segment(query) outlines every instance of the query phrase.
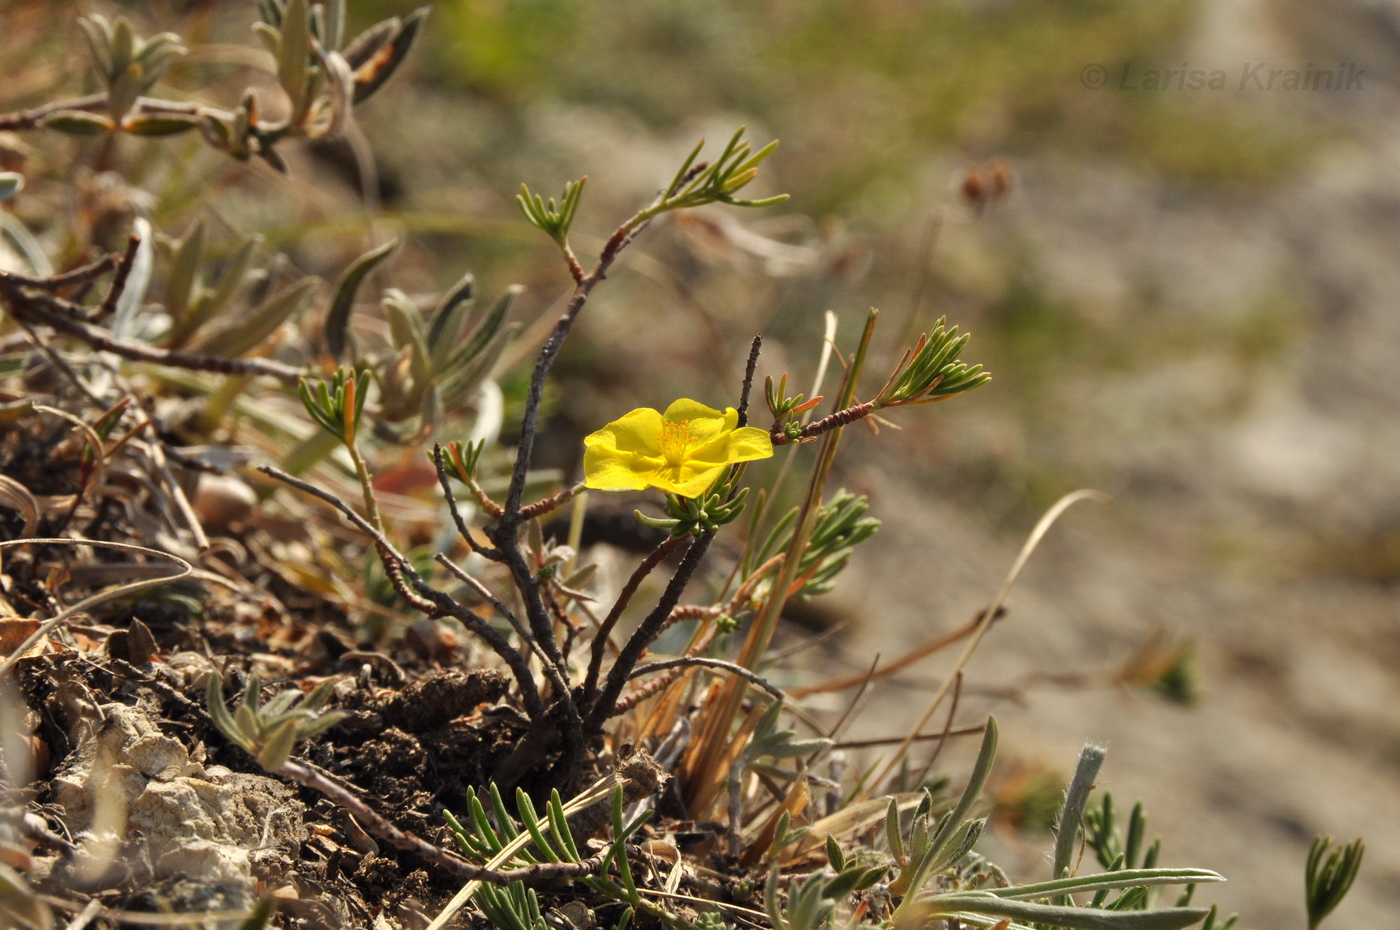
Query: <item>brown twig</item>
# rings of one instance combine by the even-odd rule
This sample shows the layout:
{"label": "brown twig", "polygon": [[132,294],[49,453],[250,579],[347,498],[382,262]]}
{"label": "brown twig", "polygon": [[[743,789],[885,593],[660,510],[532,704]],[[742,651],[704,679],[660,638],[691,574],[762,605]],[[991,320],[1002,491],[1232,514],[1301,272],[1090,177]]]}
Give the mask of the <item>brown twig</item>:
{"label": "brown twig", "polygon": [[644,664],[634,668],[628,677],[632,679],[656,672],[672,668],[703,667],[720,669],[743,678],[759,686],[775,699],[781,701],[785,699],[785,694],[781,689],[753,671],[728,661],[700,656],[686,656]]}
{"label": "brown twig", "polygon": [[376,834],[400,850],[412,853],[461,879],[504,886],[516,881],[536,881],[553,878],[592,875],[601,867],[602,857],[598,856],[577,862],[541,863],[510,870],[495,870],[476,865],[463,858],[402,830],[377,813],[352,792],[317,772],[296,762],[288,761],[274,771],[326,796],[346,810]]}
{"label": "brown twig", "polygon": [[299,382],[302,372],[290,366],[264,359],[232,359],[213,356],[172,352],[114,338],[102,330],[72,316],[82,308],[46,294],[25,293],[16,288],[0,286],[0,294],[11,313],[17,318],[39,323],[79,339],[95,349],[133,360],[171,367],[230,375],[267,375],[289,385]]}
{"label": "brown twig", "polygon": [[775,423],[770,429],[770,435],[774,446],[780,446],[794,442],[801,443],[810,441],[833,429],[839,428],[871,415],[878,408],[874,402],[865,402],[844,409],[831,414],[804,427],[796,440],[790,439],[784,431],[782,423]]}
{"label": "brown twig", "polygon": [[623,647],[608,674],[604,687],[596,700],[591,704],[586,722],[588,732],[593,733],[600,731],[643,652],[654,641],[658,631],[662,627],[677,604],[714,538],[714,532],[706,532],[693,539],[657,605],[643,620]]}
{"label": "brown twig", "polygon": [[0,282],[15,284],[52,291],[78,284],[85,284],[114,268],[122,256],[115,253],[107,253],[95,261],[83,266],[45,278],[35,278],[12,272],[0,271]]}
{"label": "brown twig", "polygon": [[[25,131],[38,128],[45,118],[58,112],[75,110],[88,112],[101,111],[107,107],[109,96],[105,93],[98,93],[54,102],[29,109],[0,115],[0,131]],[[134,114],[175,114],[189,116],[207,115],[227,121],[232,118],[232,114],[225,111],[199,104],[140,97],[130,110]]]}
{"label": "brown twig", "polygon": [[[629,711],[642,701],[658,693],[667,687],[680,676],[681,669],[671,669],[635,688],[626,695],[619,698],[614,707],[611,716],[617,716]],[[718,624],[711,624],[686,651],[686,656],[700,655],[712,643],[719,630]]]}
{"label": "brown twig", "polygon": [[762,334],[756,334],[751,341],[750,353],[747,360],[744,378],[741,387],[740,402],[737,411],[738,415],[737,426],[744,427],[748,425],[749,418],[748,414],[751,390],[762,345]]}
{"label": "brown twig", "polygon": [[126,250],[117,263],[114,276],[107,293],[92,318],[93,322],[103,320],[115,311],[124,291],[142,241],[139,236],[133,234],[129,236]]}
{"label": "brown twig", "polygon": [[510,667],[519,687],[527,712],[533,719],[543,713],[545,709],[528,663],[522,654],[510,644],[507,638],[474,612],[428,584],[405,557],[397,551],[386,537],[337,496],[269,465],[261,465],[257,470],[330,504],[373,541],[377,552],[387,571],[391,563],[396,565],[406,580],[423,599],[431,603],[430,616],[451,616],[480,638]]}
{"label": "brown twig", "polygon": [[446,470],[443,450],[440,443],[435,443],[433,457],[439,481],[452,518],[459,534],[474,552],[489,560],[498,562],[502,560],[500,552],[494,548],[481,545],[471,533],[461,513]]}
{"label": "brown twig", "polygon": [[[986,724],[975,724],[966,726],[919,734],[911,742],[922,742],[983,733]],[[889,737],[844,741],[833,744],[832,749],[858,749],[875,748],[899,744],[904,740],[904,736]]]}
{"label": "brown twig", "polygon": [[522,508],[521,516],[528,520],[547,514],[571,500],[578,494],[586,489],[586,484],[579,483],[554,495],[535,502]]}
{"label": "brown twig", "polygon": [[957,674],[951,699],[949,711],[941,737],[923,768],[915,780],[913,784],[922,784],[928,775],[947,742],[958,710],[963,687],[964,673],[960,670]]}
{"label": "brown twig", "polygon": [[582,693],[585,704],[595,699],[606,646],[613,629],[643,581],[663,560],[680,546],[687,537],[669,537],[653,550],[635,569],[618,595],[607,615],[593,637],[590,661]]}

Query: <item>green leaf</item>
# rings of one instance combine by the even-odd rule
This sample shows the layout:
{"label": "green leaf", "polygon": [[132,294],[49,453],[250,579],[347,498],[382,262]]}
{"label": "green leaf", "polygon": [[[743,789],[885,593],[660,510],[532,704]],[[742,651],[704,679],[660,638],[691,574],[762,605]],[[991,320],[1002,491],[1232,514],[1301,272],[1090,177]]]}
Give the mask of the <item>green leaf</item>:
{"label": "green leaf", "polygon": [[340,49],[343,39],[346,5],[345,0],[324,0],[322,7],[324,22],[324,31],[322,37],[322,45],[328,51],[335,51]]}
{"label": "green leaf", "polygon": [[237,930],[264,930],[271,926],[272,919],[275,915],[277,899],[273,895],[269,894],[260,899],[248,915],[238,926]]}
{"label": "green leaf", "polygon": [[431,375],[428,346],[421,316],[416,306],[401,292],[392,289],[386,292],[382,305],[395,347],[399,349],[410,348],[410,362],[415,391],[420,392],[428,385]]}
{"label": "green leaf", "polygon": [[352,40],[341,50],[344,58],[353,69],[357,69],[363,65],[400,31],[402,23],[397,17],[391,17],[366,29]]}
{"label": "green leaf", "polygon": [[112,69],[112,64],[110,48],[111,38],[110,25],[104,17],[95,14],[91,16],[79,17],[78,23],[87,43],[96,70],[104,82],[108,79]]}
{"label": "green leaf", "polygon": [[230,320],[202,332],[190,345],[192,351],[216,353],[224,357],[233,358],[241,357],[256,348],[284,323],[308,306],[314,297],[318,281],[315,277],[308,277],[272,296],[261,306],[240,320]]}
{"label": "green leaf", "polygon": [[257,754],[258,763],[268,771],[277,771],[288,761],[297,739],[297,724],[295,720],[287,720],[275,729],[264,742]]}
{"label": "green leaf", "polygon": [[475,281],[469,272],[444,296],[432,314],[427,335],[427,343],[431,352],[432,367],[434,372],[440,371],[447,361],[473,308]]}
{"label": "green leaf", "polygon": [[61,110],[47,116],[40,121],[41,126],[67,135],[84,136],[96,135],[113,131],[116,125],[109,117],[77,110]]}
{"label": "green leaf", "polygon": [[1009,918],[1018,922],[1032,922],[1074,930],[1183,930],[1203,920],[1208,914],[1207,909],[1164,909],[1117,912],[1108,910],[1051,905],[1001,898],[989,893],[967,892],[926,897],[919,901],[920,909],[929,915],[980,914]]}
{"label": "green leaf", "polygon": [[523,323],[515,322],[504,327],[482,352],[461,368],[451,372],[439,383],[438,387],[444,410],[451,411],[459,407],[491,372],[505,349],[521,331]]}
{"label": "green leaf", "polygon": [[198,128],[201,122],[196,115],[175,114],[140,114],[126,118],[122,125],[123,131],[133,135],[145,137],[163,137],[179,134]]}
{"label": "green leaf", "polygon": [[363,63],[357,67],[354,76],[354,89],[353,104],[359,104],[370,98],[385,84],[406,58],[420,30],[430,11],[426,6],[414,11],[404,18],[402,24],[387,45],[380,48]]}
{"label": "green leaf", "polygon": [[172,255],[165,291],[165,308],[177,320],[183,318],[190,306],[192,300],[201,288],[200,276],[203,260],[205,235],[203,221],[197,219],[183,239],[178,242]]}
{"label": "green leaf", "polygon": [[1031,884],[989,889],[990,893],[1004,898],[1040,898],[1058,895],[1139,886],[1219,882],[1226,880],[1223,876],[1210,870],[1194,868],[1158,869],[1126,869]]}
{"label": "green leaf", "polygon": [[[1074,773],[1066,790],[1064,801],[1057,818],[1056,834],[1051,879],[1064,878],[1073,858],[1087,800],[1106,755],[1105,747],[1090,743],[1082,748]],[[1069,903],[1066,899],[1060,903]]]}
{"label": "green leaf", "polygon": [[262,237],[255,235],[241,240],[226,260],[213,291],[203,290],[193,302],[189,314],[173,329],[170,341],[171,347],[179,347],[207,322],[218,317],[231,303],[238,293],[249,281],[249,271],[256,252],[262,242]]}
{"label": "green leaf", "polygon": [[452,371],[466,366],[485,350],[497,337],[514,300],[524,289],[518,285],[512,285],[493,305],[479,324],[474,328],[464,344],[451,354],[442,371]]}
{"label": "green leaf", "polygon": [[0,201],[10,199],[20,192],[24,186],[24,177],[18,173],[10,172],[0,172]]}
{"label": "green leaf", "polygon": [[360,256],[348,267],[339,280],[327,315],[324,331],[327,349],[337,361],[344,361],[346,352],[350,345],[348,326],[358,290],[367,275],[397,247],[398,240],[394,239]]}
{"label": "green leaf", "polygon": [[305,112],[307,92],[309,61],[311,51],[306,0],[288,0],[282,20],[278,53],[278,79],[291,101],[294,113],[299,115]]}

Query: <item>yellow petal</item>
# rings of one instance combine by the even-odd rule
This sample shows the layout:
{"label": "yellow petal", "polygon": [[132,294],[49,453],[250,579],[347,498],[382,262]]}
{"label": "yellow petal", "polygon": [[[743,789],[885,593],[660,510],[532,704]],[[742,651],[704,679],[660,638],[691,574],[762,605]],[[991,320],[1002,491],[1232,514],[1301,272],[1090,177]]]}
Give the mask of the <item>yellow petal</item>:
{"label": "yellow petal", "polygon": [[734,428],[737,422],[737,412],[731,407],[724,413],[693,400],[682,398],[672,403],[665,411],[664,420],[669,425],[682,427],[687,454],[692,450],[705,446]]}
{"label": "yellow petal", "polygon": [[735,430],[728,435],[728,461],[734,463],[769,458],[774,454],[770,435],[768,431],[753,427],[743,427]]}
{"label": "yellow petal", "polygon": [[653,485],[659,459],[638,454],[621,452],[598,445],[586,449],[584,460],[585,486],[596,490],[641,490]]}
{"label": "yellow petal", "polygon": [[586,437],[584,441],[586,448],[602,447],[624,452],[660,457],[661,451],[660,439],[663,427],[663,418],[659,412],[650,408],[638,408]]}
{"label": "yellow petal", "polygon": [[728,463],[704,467],[688,462],[679,471],[679,475],[672,479],[668,476],[665,487],[659,484],[655,485],[669,492],[683,497],[694,498],[704,493],[723,472]]}

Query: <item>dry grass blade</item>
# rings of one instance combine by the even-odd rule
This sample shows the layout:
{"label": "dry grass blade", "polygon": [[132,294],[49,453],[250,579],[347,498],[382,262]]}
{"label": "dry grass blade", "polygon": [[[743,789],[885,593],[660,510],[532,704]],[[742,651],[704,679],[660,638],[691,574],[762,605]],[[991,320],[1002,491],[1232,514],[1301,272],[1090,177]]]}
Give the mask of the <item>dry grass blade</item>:
{"label": "dry grass blade", "polygon": [[843,690],[847,688],[860,685],[868,679],[879,679],[903,669],[975,632],[981,623],[982,614],[979,613],[962,626],[919,645],[900,656],[865,673],[855,673],[808,686],[789,689],[790,697],[797,698]]}
{"label": "dry grass blade", "polygon": [[29,537],[36,531],[41,515],[38,501],[28,489],[18,481],[6,475],[0,475],[0,505],[19,512],[24,520],[23,536]]}
{"label": "dry grass blade", "polygon": [[869,781],[859,796],[863,798],[876,786],[883,784],[946,697],[958,675],[964,668],[994,619],[1024,567],[1048,531],[1065,511],[1076,503],[1087,500],[1111,501],[1107,495],[1097,491],[1084,489],[1070,493],[1058,500],[1040,519],[1030,533],[996,595],[982,613],[976,629],[956,661],[920,717],[894,752],[888,757],[877,776]]}
{"label": "dry grass blade", "polygon": [[0,541],[0,550],[25,545],[43,545],[68,546],[83,545],[129,552],[137,552],[176,563],[180,569],[177,573],[156,578],[139,580],[105,589],[68,607],[43,623],[0,664],[0,675],[5,674],[31,647],[59,625],[75,615],[103,603],[190,576],[195,568],[181,557],[140,545],[113,542],[66,538],[33,538],[20,540]]}

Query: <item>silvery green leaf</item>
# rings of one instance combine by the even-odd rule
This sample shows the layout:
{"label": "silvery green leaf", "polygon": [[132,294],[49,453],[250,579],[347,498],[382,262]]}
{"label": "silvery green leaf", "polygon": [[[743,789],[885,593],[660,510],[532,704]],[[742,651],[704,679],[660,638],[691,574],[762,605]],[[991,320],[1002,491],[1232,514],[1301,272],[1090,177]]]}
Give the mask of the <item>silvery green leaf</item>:
{"label": "silvery green leaf", "polygon": [[1092,908],[1042,904],[998,897],[988,893],[967,892],[932,896],[919,899],[919,910],[930,915],[975,914],[1009,918],[1018,922],[1032,922],[1074,930],[1183,930],[1203,920],[1209,912],[1205,909],[1176,908],[1129,911],[1114,911]]}
{"label": "silvery green leaf", "polygon": [[473,330],[463,345],[451,354],[444,370],[455,370],[470,363],[476,356],[484,351],[498,335],[501,326],[514,300],[524,289],[518,285],[512,285],[494,304],[483,319]]}
{"label": "silvery green leaf", "polygon": [[401,30],[402,22],[396,17],[392,17],[366,29],[342,49],[342,53],[351,67],[357,69],[364,64],[387,42]]}
{"label": "silvery green leaf", "polygon": [[[1087,800],[1106,755],[1106,748],[1090,743],[1082,748],[1075,770],[1067,789],[1056,823],[1056,838],[1052,863],[1052,879],[1058,879],[1065,875],[1073,858]],[[1065,904],[1071,903],[1066,899],[1059,902]]]}
{"label": "silvery green leaf", "polygon": [[1140,886],[1207,883],[1225,881],[1224,877],[1212,870],[1193,868],[1126,869],[1031,884],[988,889],[995,896],[1010,898],[1042,898],[1056,895]]}
{"label": "silvery green leaf", "polygon": [[202,219],[197,219],[183,239],[178,242],[171,256],[170,266],[165,289],[165,308],[176,319],[182,318],[188,309],[192,299],[199,290],[204,251],[204,227]]}
{"label": "silvery green leaf", "polygon": [[[416,306],[401,292],[391,289],[385,295],[382,304],[395,347],[401,349],[408,347],[410,351],[409,361],[415,389],[415,395],[425,389],[431,378],[429,356],[421,316]],[[414,396],[415,405],[420,396]]]}
{"label": "silvery green leaf", "polygon": [[285,6],[283,0],[255,0],[263,23],[276,30],[281,28]]}
{"label": "silvery green leaf", "polygon": [[308,29],[308,15],[306,0],[288,0],[282,19],[278,52],[278,75],[279,81],[291,100],[294,112],[300,114],[305,113],[309,60],[311,53],[311,39]]}
{"label": "silvery green leaf", "polygon": [[324,19],[324,31],[322,37],[322,42],[326,49],[333,51],[339,50],[343,42],[345,15],[345,0],[324,0],[322,7]]}
{"label": "silvery green leaf", "polygon": [[203,290],[193,302],[184,320],[176,323],[168,343],[173,349],[182,345],[207,322],[218,317],[231,303],[238,293],[252,279],[249,273],[255,252],[262,242],[261,237],[256,235],[243,239],[226,260],[214,290]]}
{"label": "silvery green leaf", "polygon": [[423,23],[429,12],[429,8],[425,7],[416,10],[403,19],[401,26],[388,44],[387,54],[375,53],[363,64],[356,68],[355,77],[354,103],[358,104],[368,99],[382,87],[402,63],[410,50]]}
{"label": "silvery green leaf", "polygon": [[329,711],[320,714],[310,720],[301,721],[298,725],[298,739],[308,739],[334,726],[346,718],[348,714],[342,711]]}
{"label": "silvery green leaf", "polygon": [[113,24],[111,31],[110,47],[111,68],[109,74],[113,78],[123,73],[132,62],[135,50],[135,37],[129,22],[123,17],[118,17]]}
{"label": "silvery green leaf", "polygon": [[482,351],[460,368],[452,371],[438,385],[444,409],[450,412],[460,406],[467,398],[489,375],[507,346],[511,343],[523,328],[523,324],[517,322],[506,325]]}
{"label": "silvery green leaf", "polygon": [[145,79],[145,70],[139,63],[133,62],[121,71],[114,74],[109,90],[107,110],[114,123],[119,123],[129,111],[143,90]]}
{"label": "silvery green leaf", "polygon": [[216,354],[230,358],[238,358],[253,350],[276,331],[282,324],[296,315],[308,306],[315,295],[318,279],[309,276],[271,297],[261,306],[240,319],[223,321],[219,326],[206,329],[190,342],[191,351]]}
{"label": "silvery green leaf", "polygon": [[111,39],[110,28],[105,19],[98,14],[87,17],[80,17],[77,22],[86,41],[96,69],[105,82],[111,73],[112,65],[110,46]]}
{"label": "silvery green leaf", "polygon": [[434,373],[440,371],[447,360],[461,333],[462,328],[473,307],[474,291],[474,278],[469,272],[445,294],[432,314],[426,339],[430,349]]}
{"label": "silvery green leaf", "polygon": [[358,290],[366,276],[394,250],[398,243],[396,238],[360,256],[345,270],[338,283],[327,316],[324,329],[327,350],[338,361],[343,361],[350,344],[349,322]]}
{"label": "silvery green leaf", "polygon": [[280,47],[280,36],[277,29],[265,22],[257,22],[252,27],[255,35],[269,53],[276,57]]}
{"label": "silvery green leaf", "polygon": [[904,855],[903,841],[900,831],[900,821],[898,803],[896,799],[891,797],[886,811],[885,826],[886,840],[892,854],[897,861],[903,859]]}
{"label": "silvery green leaf", "polygon": [[153,275],[154,263],[154,232],[149,222],[144,218],[137,218],[133,225],[133,232],[140,240],[125,287],[117,302],[111,325],[113,335],[121,339],[130,334],[138,311],[143,304]]}
{"label": "silvery green leaf", "polygon": [[289,719],[276,728],[265,740],[257,753],[257,760],[266,770],[275,771],[283,766],[289,759],[297,738],[297,722]]}
{"label": "silvery green leaf", "polygon": [[67,135],[86,136],[110,132],[116,127],[116,123],[106,116],[79,110],[60,110],[45,117],[40,121],[40,125]]}

